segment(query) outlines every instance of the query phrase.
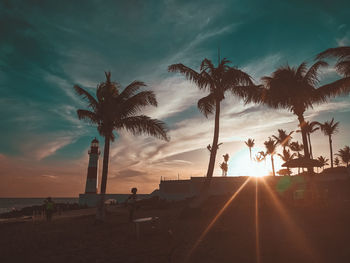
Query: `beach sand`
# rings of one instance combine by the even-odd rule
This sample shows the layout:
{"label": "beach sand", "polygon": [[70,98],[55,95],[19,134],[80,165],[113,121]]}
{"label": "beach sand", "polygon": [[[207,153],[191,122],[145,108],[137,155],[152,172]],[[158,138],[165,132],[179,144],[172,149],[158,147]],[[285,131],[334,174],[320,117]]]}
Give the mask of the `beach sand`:
{"label": "beach sand", "polygon": [[[265,185],[260,182],[258,188],[258,213],[259,243],[256,242],[256,230],[255,179],[251,181],[231,203],[197,246],[193,248],[200,236],[230,196],[213,197],[204,203],[202,209],[185,209],[186,202],[169,203],[159,202],[142,206],[136,213],[136,217],[158,216],[159,220],[155,223],[141,224],[140,237],[137,241],[134,223],[128,223],[128,210],[124,207],[110,207],[104,224],[94,225],[94,209],[76,211],[74,216],[60,218],[50,222],[31,222],[0,224],[0,262],[186,262],[251,262],[350,262],[350,250],[348,246],[350,239],[350,199],[347,191],[329,196],[327,200],[323,199],[311,202],[293,204],[270,194]],[[350,189],[349,181],[340,183],[343,189]]]}

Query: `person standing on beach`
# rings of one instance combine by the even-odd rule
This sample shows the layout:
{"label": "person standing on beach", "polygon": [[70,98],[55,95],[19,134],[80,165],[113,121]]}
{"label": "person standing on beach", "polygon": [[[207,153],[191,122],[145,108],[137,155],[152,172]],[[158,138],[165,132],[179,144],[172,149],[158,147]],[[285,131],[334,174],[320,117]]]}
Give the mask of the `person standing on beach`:
{"label": "person standing on beach", "polygon": [[51,221],[54,210],[54,203],[51,198],[52,197],[48,197],[45,201],[44,207],[45,209],[46,219],[48,222]]}
{"label": "person standing on beach", "polygon": [[135,211],[137,207],[136,208],[137,197],[136,195],[137,191],[137,187],[136,189],[135,187],[131,189],[131,193],[133,193],[128,197],[127,201],[127,205],[129,210],[129,222],[131,222],[133,221],[134,211]]}

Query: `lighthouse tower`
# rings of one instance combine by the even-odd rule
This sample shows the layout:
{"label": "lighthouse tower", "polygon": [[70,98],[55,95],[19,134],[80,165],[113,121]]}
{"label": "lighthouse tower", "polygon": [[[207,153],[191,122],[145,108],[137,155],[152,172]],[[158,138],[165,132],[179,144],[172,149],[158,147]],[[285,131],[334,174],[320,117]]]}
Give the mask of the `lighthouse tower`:
{"label": "lighthouse tower", "polygon": [[90,149],[88,153],[89,155],[89,160],[87,176],[85,192],[85,194],[96,194],[97,192],[97,181],[98,161],[100,153],[99,148],[99,142],[95,137],[94,140],[92,140]]}

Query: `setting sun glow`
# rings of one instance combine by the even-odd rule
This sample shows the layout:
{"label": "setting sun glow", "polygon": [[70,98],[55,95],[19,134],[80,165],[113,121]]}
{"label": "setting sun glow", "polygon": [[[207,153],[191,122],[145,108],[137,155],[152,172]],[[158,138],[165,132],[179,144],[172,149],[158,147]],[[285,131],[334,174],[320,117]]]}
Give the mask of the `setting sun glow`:
{"label": "setting sun glow", "polygon": [[[265,160],[258,162],[253,158],[253,160],[250,160],[249,153],[248,149],[243,148],[243,149],[233,156],[232,157],[229,162],[229,167],[228,176],[242,176],[261,177],[265,176],[272,175],[272,171],[271,160],[270,156],[267,156]],[[281,164],[283,163],[277,155],[274,155],[274,159],[275,169],[276,173],[281,168]],[[256,151],[264,150],[262,149],[257,149]],[[255,156],[256,152],[251,155]]]}

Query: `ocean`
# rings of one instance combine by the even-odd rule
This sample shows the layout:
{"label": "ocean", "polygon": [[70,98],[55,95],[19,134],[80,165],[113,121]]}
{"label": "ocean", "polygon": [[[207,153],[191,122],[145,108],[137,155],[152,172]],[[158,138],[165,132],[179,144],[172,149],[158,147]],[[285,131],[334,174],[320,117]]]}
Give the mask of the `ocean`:
{"label": "ocean", "polygon": [[[27,207],[44,204],[44,200],[47,198],[0,198],[0,214],[8,212],[12,210],[12,209],[16,209],[19,210],[25,207]],[[78,203],[79,199],[80,198],[52,198],[55,203],[69,203],[73,204],[74,203]]]}

